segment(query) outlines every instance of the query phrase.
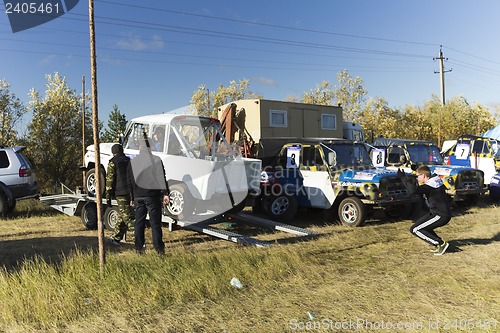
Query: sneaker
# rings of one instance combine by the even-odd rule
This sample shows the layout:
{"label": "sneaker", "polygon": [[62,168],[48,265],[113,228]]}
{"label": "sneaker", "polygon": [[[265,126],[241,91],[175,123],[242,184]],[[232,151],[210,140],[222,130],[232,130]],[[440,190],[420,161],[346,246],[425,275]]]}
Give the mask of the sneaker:
{"label": "sneaker", "polygon": [[449,246],[449,244],[448,242],[444,242],[443,244],[437,246],[437,252],[434,253],[434,255],[443,255],[446,251]]}
{"label": "sneaker", "polygon": [[120,246],[120,241],[117,240],[112,237],[109,238],[109,243],[116,246]]}

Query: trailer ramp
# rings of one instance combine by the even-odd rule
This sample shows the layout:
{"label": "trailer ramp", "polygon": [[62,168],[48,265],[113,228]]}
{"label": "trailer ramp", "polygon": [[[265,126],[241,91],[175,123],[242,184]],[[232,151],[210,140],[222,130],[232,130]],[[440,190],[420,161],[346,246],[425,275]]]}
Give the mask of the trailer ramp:
{"label": "trailer ramp", "polygon": [[250,237],[238,234],[227,230],[219,229],[215,227],[206,224],[194,223],[186,223],[183,228],[191,230],[218,238],[237,243],[244,245],[250,245],[260,247],[268,247],[272,245],[272,243],[267,241],[260,240]]}
{"label": "trailer ramp", "polygon": [[317,236],[318,234],[307,229],[302,228],[278,222],[246,213],[240,212],[238,213],[230,213],[208,218],[199,222],[175,221],[169,218],[171,221],[166,221],[170,226],[175,225],[181,229],[186,229],[195,231],[215,237],[226,240],[245,245],[251,245],[259,247],[270,247],[274,242],[260,240],[247,236],[235,233],[231,231],[217,228],[212,225],[225,222],[240,223],[245,223],[277,231],[280,231],[293,234],[300,236]]}
{"label": "trailer ramp", "polygon": [[240,212],[238,213],[229,214],[230,217],[238,221],[240,221],[279,231],[295,234],[301,236],[316,236],[317,234],[309,230],[302,228],[278,222],[265,218],[260,217],[246,213]]}

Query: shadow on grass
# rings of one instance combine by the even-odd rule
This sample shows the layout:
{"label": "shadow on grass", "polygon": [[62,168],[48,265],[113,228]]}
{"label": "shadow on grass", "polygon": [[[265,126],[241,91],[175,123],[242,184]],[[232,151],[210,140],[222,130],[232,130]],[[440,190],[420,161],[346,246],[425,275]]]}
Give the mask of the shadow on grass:
{"label": "shadow on grass", "polygon": [[[0,241],[0,266],[4,266],[9,271],[13,271],[18,269],[22,266],[24,262],[34,260],[38,258],[52,265],[58,265],[62,262],[64,258],[70,256],[77,251],[84,252],[98,252],[98,239],[94,236],[75,236],[73,237],[52,237],[36,238],[17,240],[8,240]],[[126,243],[119,246],[115,246],[106,244],[106,252],[119,252],[126,249],[133,249],[133,243]]]}
{"label": "shadow on grass", "polygon": [[463,250],[459,247],[462,246],[481,245],[485,245],[492,244],[492,243],[500,241],[500,232],[491,238],[475,238],[461,239],[450,241],[450,249],[446,252],[459,252]]}

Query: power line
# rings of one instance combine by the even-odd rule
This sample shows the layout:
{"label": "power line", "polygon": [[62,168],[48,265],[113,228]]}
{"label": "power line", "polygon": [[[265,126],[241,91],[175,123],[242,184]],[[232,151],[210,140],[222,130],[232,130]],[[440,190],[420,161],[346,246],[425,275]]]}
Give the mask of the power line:
{"label": "power line", "polygon": [[205,18],[240,23],[263,26],[298,31],[331,35],[353,38],[374,40],[379,41],[393,42],[397,43],[414,44],[432,46],[437,46],[438,44],[427,43],[411,41],[407,41],[375,37],[339,33],[319,30],[300,28],[266,23],[235,19],[224,17],[220,17],[172,10],[135,5],[103,0],[98,0],[97,2],[112,4],[114,5],[130,7],[155,11],[166,12],[175,14]]}

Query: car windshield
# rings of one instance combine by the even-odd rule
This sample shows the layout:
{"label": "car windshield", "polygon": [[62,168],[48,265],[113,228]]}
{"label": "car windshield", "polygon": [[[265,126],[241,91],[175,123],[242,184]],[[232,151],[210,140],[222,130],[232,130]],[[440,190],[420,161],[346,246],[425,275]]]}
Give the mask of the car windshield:
{"label": "car windshield", "polygon": [[495,154],[494,157],[494,159],[496,159],[500,160],[500,149],[498,149]]}
{"label": "car windshield", "polygon": [[367,150],[364,144],[358,143],[344,143],[340,144],[332,143],[322,143],[323,152],[327,158],[329,165],[333,167],[336,166],[362,166],[371,165],[371,159]]}
{"label": "car windshield", "polygon": [[433,145],[411,145],[407,148],[410,155],[411,162],[418,164],[423,163],[421,164],[439,165],[444,164],[438,148]]}

